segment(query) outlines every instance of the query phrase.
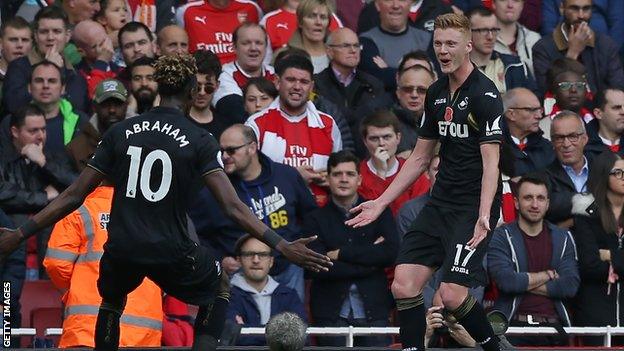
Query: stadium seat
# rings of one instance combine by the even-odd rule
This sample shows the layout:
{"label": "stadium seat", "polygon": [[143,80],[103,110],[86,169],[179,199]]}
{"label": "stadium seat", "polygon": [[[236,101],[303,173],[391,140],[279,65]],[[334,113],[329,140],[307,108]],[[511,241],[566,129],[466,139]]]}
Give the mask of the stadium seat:
{"label": "stadium seat", "polygon": [[[37,337],[43,337],[45,328],[62,327],[62,305],[61,298],[62,294],[55,288],[51,281],[47,280],[38,280],[34,281],[25,281],[20,300],[21,305],[22,327],[37,328]],[[23,337],[21,341],[22,346],[32,345],[32,337]],[[53,308],[60,312],[57,318],[52,318],[52,315],[57,312],[52,312]],[[34,325],[33,319],[37,320],[37,325]]]}

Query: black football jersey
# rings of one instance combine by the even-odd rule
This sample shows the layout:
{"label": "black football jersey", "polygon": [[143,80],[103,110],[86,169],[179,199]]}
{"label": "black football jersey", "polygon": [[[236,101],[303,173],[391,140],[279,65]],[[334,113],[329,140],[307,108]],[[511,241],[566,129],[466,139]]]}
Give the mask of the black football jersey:
{"label": "black football jersey", "polygon": [[[426,139],[440,139],[440,166],[432,193],[432,203],[444,207],[456,208],[462,210],[478,208],[480,199],[483,168],[480,146],[483,143],[502,143],[503,137],[501,126],[503,115],[503,106],[500,94],[493,82],[476,68],[472,72],[452,97],[449,91],[449,78],[445,75],[431,85],[428,89],[425,102],[425,117],[419,136]],[[498,206],[500,195],[500,185],[493,206]]]}
{"label": "black football jersey", "polygon": [[197,127],[179,110],[167,107],[157,107],[146,113],[115,124],[105,135],[88,165],[107,176],[115,188],[108,230],[109,236],[105,248],[112,256],[139,263],[164,263],[175,260],[186,253],[195,244],[188,238],[186,212],[190,198],[200,189],[202,175],[222,170],[218,143],[211,134]]}

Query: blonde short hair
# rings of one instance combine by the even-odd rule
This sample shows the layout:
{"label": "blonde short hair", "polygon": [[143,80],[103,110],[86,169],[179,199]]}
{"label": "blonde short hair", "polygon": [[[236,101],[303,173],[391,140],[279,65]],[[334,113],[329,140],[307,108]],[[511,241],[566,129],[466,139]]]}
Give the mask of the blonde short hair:
{"label": "blonde short hair", "polygon": [[328,14],[328,23],[327,27],[329,27],[329,23],[333,15],[333,3],[328,0],[302,0],[299,4],[296,11],[297,19],[299,25],[302,23],[304,18],[309,15],[312,14],[317,7],[326,7]]}
{"label": "blonde short hair", "polygon": [[457,29],[465,34],[470,35],[471,31],[471,24],[469,19],[465,16],[461,14],[449,13],[438,16],[435,20],[434,23],[434,29]]}

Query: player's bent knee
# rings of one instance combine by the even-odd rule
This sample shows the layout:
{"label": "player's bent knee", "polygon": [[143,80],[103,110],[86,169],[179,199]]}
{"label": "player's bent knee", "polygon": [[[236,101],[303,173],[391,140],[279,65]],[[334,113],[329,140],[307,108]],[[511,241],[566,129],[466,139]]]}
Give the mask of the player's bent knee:
{"label": "player's bent knee", "polygon": [[443,305],[451,310],[456,308],[462,304],[468,294],[468,289],[465,287],[457,284],[449,283],[441,283],[439,290]]}
{"label": "player's bent knee", "polygon": [[391,286],[391,290],[393,295],[395,299],[399,299],[412,297],[418,295],[422,293],[422,288],[417,286],[413,282],[408,279],[399,279],[398,280],[396,276]]}

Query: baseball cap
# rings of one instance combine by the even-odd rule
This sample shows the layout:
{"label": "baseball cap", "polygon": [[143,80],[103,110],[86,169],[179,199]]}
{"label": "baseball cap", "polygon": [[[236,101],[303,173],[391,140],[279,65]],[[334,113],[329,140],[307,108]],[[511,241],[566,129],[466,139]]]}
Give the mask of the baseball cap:
{"label": "baseball cap", "polygon": [[124,102],[127,100],[128,94],[127,90],[121,82],[117,80],[113,79],[107,79],[100,82],[96,87],[94,98],[95,103],[100,103],[110,98],[115,98]]}

